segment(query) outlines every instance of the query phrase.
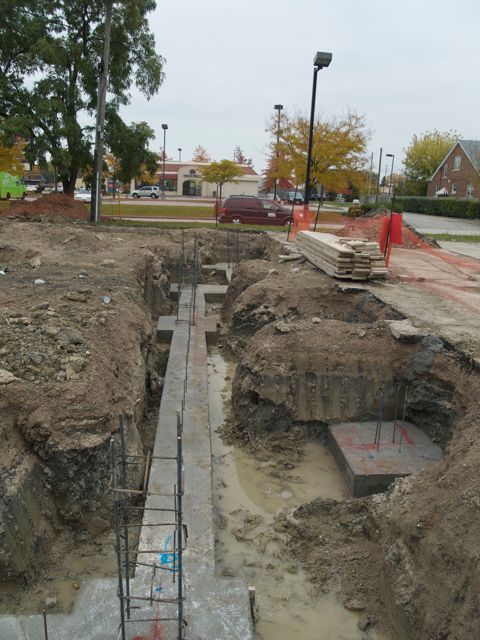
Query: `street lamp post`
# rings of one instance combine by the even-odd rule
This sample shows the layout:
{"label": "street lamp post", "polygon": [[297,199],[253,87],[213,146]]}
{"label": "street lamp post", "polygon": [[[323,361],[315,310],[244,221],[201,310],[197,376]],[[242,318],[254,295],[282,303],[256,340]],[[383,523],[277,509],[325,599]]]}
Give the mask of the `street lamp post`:
{"label": "street lamp post", "polygon": [[394,154],[386,154],[387,159],[388,157],[392,157],[391,166],[390,184],[389,187],[389,196],[393,195],[392,194],[393,188],[393,176],[394,158]]}
{"label": "street lamp post", "polygon": [[162,179],[162,197],[165,197],[165,171],[166,149],[166,132],[168,128],[168,124],[161,124],[164,133],[163,146],[163,158]]}
{"label": "street lamp post", "polygon": [[379,165],[376,188],[375,200],[375,204],[376,206],[378,202],[379,190],[380,182],[380,178],[382,162],[382,158],[383,148],[380,148]]}
{"label": "street lamp post", "polygon": [[277,179],[278,166],[279,152],[280,130],[280,124],[281,110],[283,109],[283,105],[279,104],[275,104],[274,109],[278,111],[277,126],[277,132],[276,155],[275,177],[274,192],[274,200],[276,200],[277,194],[277,183],[278,177]]}
{"label": "street lamp post", "polygon": [[316,94],[317,75],[319,70],[325,67],[328,67],[332,59],[332,54],[327,52],[317,52],[317,53],[314,59],[314,68],[312,94],[311,105],[310,122],[308,146],[304,201],[304,220],[309,220],[310,183],[311,156],[312,154],[314,121]]}
{"label": "street lamp post", "polygon": [[179,156],[179,162],[181,162],[181,158],[182,148],[178,148]]}

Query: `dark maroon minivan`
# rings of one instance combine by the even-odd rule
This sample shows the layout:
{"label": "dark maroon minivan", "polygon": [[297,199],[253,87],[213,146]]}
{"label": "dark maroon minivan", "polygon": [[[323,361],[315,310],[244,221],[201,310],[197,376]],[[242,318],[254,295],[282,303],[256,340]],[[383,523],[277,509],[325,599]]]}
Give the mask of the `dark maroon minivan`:
{"label": "dark maroon minivan", "polygon": [[229,196],[223,201],[219,218],[220,223],[252,224],[267,225],[288,225],[290,219],[291,213],[290,209],[282,206],[272,200],[251,196]]}

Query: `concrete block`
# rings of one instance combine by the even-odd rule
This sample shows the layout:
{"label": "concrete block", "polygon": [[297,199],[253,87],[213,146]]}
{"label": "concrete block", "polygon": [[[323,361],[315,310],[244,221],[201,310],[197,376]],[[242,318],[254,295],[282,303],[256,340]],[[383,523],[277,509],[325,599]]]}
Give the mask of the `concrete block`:
{"label": "concrete block", "polygon": [[355,498],[385,491],[396,478],[406,476],[419,471],[441,459],[442,455],[441,449],[422,431],[411,423],[396,421],[394,442],[394,422],[383,422],[382,426],[379,446],[375,443],[376,421],[360,423],[347,423],[330,426],[328,430],[329,445],[350,491]]}
{"label": "concrete block", "polygon": [[413,325],[411,323],[408,319],[399,321],[397,320],[387,320],[386,322],[390,329],[393,336],[401,342],[410,343],[418,342],[424,338],[428,333],[419,329]]}

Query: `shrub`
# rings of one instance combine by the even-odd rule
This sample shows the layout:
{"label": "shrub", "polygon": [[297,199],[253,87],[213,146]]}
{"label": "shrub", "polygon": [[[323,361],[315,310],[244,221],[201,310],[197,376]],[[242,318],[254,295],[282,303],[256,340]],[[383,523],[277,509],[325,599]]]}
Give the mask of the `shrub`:
{"label": "shrub", "polygon": [[436,215],[448,217],[461,218],[480,219],[480,200],[441,198],[411,197],[406,196],[397,198],[396,197],[394,210],[400,212],[405,211],[413,213],[421,213],[429,215]]}
{"label": "shrub", "polygon": [[364,212],[363,207],[362,207],[358,205],[354,205],[349,207],[347,216],[355,218],[362,215]]}

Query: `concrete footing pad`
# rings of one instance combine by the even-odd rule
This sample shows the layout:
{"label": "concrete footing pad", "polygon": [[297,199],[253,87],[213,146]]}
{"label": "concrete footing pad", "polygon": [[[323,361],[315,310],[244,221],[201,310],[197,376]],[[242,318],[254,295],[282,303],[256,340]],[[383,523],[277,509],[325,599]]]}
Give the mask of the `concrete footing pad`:
{"label": "concrete footing pad", "polygon": [[385,491],[396,478],[409,475],[435,463],[442,458],[441,449],[421,430],[412,424],[397,421],[394,434],[394,422],[383,422],[378,445],[375,441],[377,422],[347,423],[329,426],[329,444],[351,493],[355,498]]}

